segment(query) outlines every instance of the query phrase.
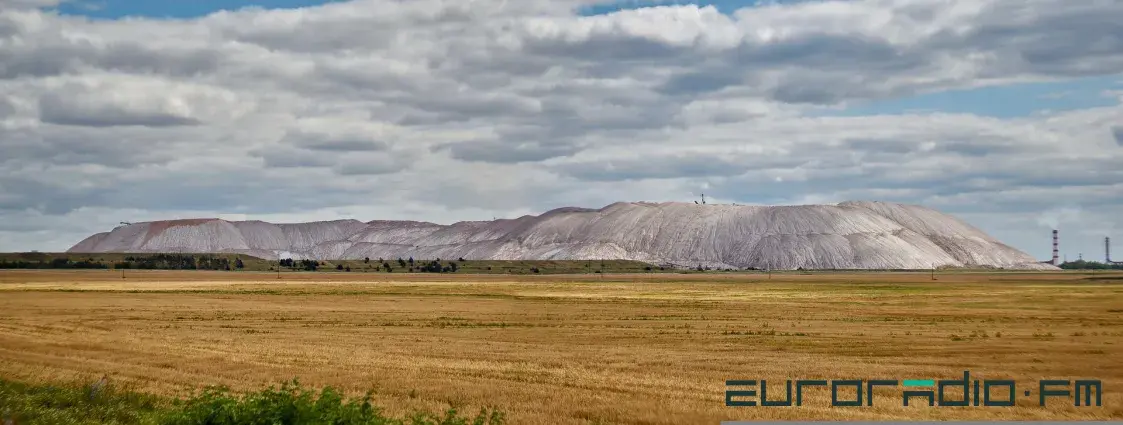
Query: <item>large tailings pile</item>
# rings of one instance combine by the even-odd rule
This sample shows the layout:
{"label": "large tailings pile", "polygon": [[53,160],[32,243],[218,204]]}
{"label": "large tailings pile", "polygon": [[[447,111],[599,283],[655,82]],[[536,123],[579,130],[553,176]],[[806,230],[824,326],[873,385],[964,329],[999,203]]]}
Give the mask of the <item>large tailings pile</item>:
{"label": "large tailings pile", "polygon": [[215,219],[175,220],[132,224],[92,236],[72,247],[69,252],[186,252],[204,253],[237,252],[267,258],[358,259],[412,257],[421,259],[444,258],[515,260],[544,259],[566,260],[625,259],[692,267],[782,269],[928,269],[936,267],[992,267],[1012,269],[1055,269],[951,216],[920,206],[875,202],[846,202],[836,205],[768,206],[701,205],[681,203],[617,203],[598,210],[565,207],[537,216],[478,222],[461,222],[450,225],[405,221],[374,221],[365,223],[353,220],[288,224],[274,224],[257,221],[231,222]]}

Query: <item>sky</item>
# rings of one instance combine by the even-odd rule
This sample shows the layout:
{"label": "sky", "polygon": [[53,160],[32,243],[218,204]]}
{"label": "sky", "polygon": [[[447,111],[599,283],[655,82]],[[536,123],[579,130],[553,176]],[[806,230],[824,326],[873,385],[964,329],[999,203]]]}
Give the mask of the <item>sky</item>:
{"label": "sky", "polygon": [[685,2],[564,0],[142,1],[0,0],[0,251],[59,251],[121,222],[200,217],[291,222],[346,218],[423,220],[444,223],[534,214],[562,206],[600,207],[617,201],[691,201],[704,192],[712,202],[770,205],[814,204],[870,200],[919,204],[954,215],[1043,260],[1051,253],[1050,229],[1060,229],[1063,257],[1102,260],[1104,236],[1123,242],[1123,26],[1123,2],[1112,0],[846,0]]}

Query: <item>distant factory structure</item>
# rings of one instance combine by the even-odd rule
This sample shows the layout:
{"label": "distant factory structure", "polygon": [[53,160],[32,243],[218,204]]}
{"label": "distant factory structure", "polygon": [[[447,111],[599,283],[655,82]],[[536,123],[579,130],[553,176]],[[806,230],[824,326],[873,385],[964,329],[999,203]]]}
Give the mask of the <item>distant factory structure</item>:
{"label": "distant factory structure", "polygon": [[1059,232],[1055,228],[1052,232],[1052,255],[1051,260],[1047,261],[1043,261],[1042,263],[1050,264],[1058,267],[1061,263],[1059,261]]}
{"label": "distant factory structure", "polygon": [[[1059,266],[1067,262],[1067,258],[1063,261],[1061,261],[1059,251],[1059,231],[1055,229],[1052,232],[1052,256],[1050,260],[1042,261],[1040,263]],[[1123,262],[1117,261],[1113,261],[1111,257],[1111,240],[1109,236],[1104,236],[1104,264],[1110,266],[1123,266]],[[1078,255],[1079,261],[1084,262],[1082,253]]]}

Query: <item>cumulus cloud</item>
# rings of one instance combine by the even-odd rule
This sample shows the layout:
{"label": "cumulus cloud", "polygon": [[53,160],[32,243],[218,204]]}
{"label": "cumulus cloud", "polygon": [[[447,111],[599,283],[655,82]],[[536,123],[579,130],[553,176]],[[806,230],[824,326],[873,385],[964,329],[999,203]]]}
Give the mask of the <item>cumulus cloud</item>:
{"label": "cumulus cloud", "polygon": [[41,8],[59,5],[63,0],[0,0],[0,5],[12,8],[25,8],[29,9],[34,8]]}
{"label": "cumulus cloud", "polygon": [[214,117],[228,118],[245,112],[245,105],[236,105],[237,99],[230,91],[205,85],[171,82],[140,77],[122,78],[115,76],[101,79],[91,78],[77,82],[66,83],[55,87],[45,87],[39,99],[39,111],[41,122],[49,124],[96,127],[131,126],[151,127],[190,126],[201,124],[203,119]]}
{"label": "cumulus cloud", "polygon": [[1123,40],[1116,34],[1123,3],[1049,0],[860,0],[764,4],[724,14],[712,7],[660,6],[585,17],[575,11],[588,0],[348,1],[298,9],[226,11],[191,19],[86,20],[36,8],[57,5],[51,0],[0,0],[0,193],[0,223],[23,223],[0,228],[0,250],[63,250],[84,234],[111,228],[113,214],[134,220],[229,214],[263,219],[412,218],[445,222],[536,212],[567,205],[594,207],[621,200],[680,200],[704,186],[706,194],[741,203],[795,203],[871,199],[921,203],[976,218],[1022,249],[1036,248],[1036,238],[1019,234],[1011,223],[1035,228],[1039,214],[1061,202],[1118,229],[1109,212],[1121,207],[1122,108],[1115,106],[1005,119],[942,113],[823,117],[856,102],[994,85],[1123,73]]}
{"label": "cumulus cloud", "polygon": [[548,159],[572,155],[581,149],[576,146],[565,143],[552,143],[533,142],[514,143],[495,140],[472,140],[464,142],[433,146],[432,152],[449,151],[452,158],[471,162],[500,163],[511,163],[540,162]]}
{"label": "cumulus cloud", "polygon": [[16,112],[16,108],[14,104],[6,97],[0,95],[0,120],[14,114]]}
{"label": "cumulus cloud", "polygon": [[344,135],[334,135],[319,133],[312,133],[301,131],[290,131],[280,143],[315,151],[338,152],[369,151],[382,151],[390,148],[386,142],[372,139],[367,136],[359,135],[354,136]]}
{"label": "cumulus cloud", "polygon": [[156,127],[200,124],[198,120],[180,114],[175,111],[161,111],[158,107],[153,110],[145,107],[133,108],[129,105],[115,104],[92,98],[81,99],[49,93],[40,99],[40,116],[44,123],[67,125],[97,127],[124,126],[137,126]]}

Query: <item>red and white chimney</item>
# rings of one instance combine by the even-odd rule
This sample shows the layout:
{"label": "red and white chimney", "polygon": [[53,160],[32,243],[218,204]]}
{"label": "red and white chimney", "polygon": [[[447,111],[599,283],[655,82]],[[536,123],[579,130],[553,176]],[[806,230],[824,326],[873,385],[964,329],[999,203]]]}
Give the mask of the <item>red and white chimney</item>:
{"label": "red and white chimney", "polygon": [[1051,265],[1059,265],[1059,248],[1058,250],[1059,243],[1059,239],[1058,230],[1054,229],[1052,232],[1053,240],[1053,245]]}

